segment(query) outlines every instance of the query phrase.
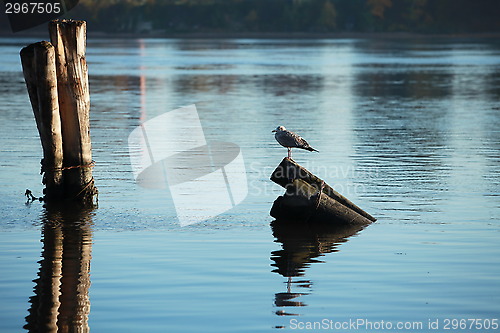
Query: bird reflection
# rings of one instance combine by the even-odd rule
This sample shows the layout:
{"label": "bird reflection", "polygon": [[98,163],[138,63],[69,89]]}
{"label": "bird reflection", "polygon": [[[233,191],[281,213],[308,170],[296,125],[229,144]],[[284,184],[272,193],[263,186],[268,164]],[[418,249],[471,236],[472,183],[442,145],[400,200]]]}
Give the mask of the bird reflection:
{"label": "bird reflection", "polygon": [[[308,305],[296,299],[297,298],[304,295],[308,295],[308,293],[292,292],[292,285],[296,285],[300,287],[309,288],[313,284],[309,281],[292,281],[292,277],[288,277],[287,283],[287,288],[286,292],[275,293],[275,306],[280,307],[300,307]],[[275,313],[280,316],[298,316],[298,314],[293,313],[289,313],[283,310],[279,310]]]}
{"label": "bird reflection", "polygon": [[60,209],[56,210],[52,209],[46,211],[42,219],[43,225],[42,237],[43,247],[38,276],[35,280],[34,294],[30,299],[31,304],[24,328],[30,332],[89,332],[88,317],[90,310],[89,290],[90,284],[90,268],[92,241],[91,222],[91,210]]}
{"label": "bird reflection", "polygon": [[[302,279],[293,281],[293,277],[299,277],[304,276],[305,270],[309,267],[311,263],[323,262],[317,258],[327,253],[336,252],[339,244],[346,242],[348,238],[356,234],[366,226],[359,225],[339,225],[320,223],[316,223],[312,221],[308,223],[296,222],[289,220],[275,220],[270,224],[276,241],[282,244],[282,250],[272,251],[271,260],[275,262],[271,265],[276,268],[272,271],[288,278],[285,292],[280,292],[275,294],[275,306],[280,307],[300,307],[308,305],[298,299],[301,296],[310,294],[307,292],[293,292],[292,288],[297,287],[309,290],[314,282]],[[283,310],[279,310],[275,313],[280,316],[293,315],[299,314],[290,313]]]}

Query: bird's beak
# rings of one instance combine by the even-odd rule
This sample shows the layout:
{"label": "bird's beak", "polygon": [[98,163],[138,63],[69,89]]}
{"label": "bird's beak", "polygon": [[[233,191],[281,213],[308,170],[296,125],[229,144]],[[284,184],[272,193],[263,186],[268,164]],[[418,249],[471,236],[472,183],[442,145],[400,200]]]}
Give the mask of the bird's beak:
{"label": "bird's beak", "polygon": [[272,130],[272,132],[278,132],[276,130]]}

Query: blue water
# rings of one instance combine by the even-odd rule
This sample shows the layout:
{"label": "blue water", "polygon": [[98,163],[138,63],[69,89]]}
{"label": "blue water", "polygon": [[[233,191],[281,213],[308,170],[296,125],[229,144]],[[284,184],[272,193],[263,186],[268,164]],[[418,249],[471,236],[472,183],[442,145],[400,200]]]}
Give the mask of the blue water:
{"label": "blue water", "polygon": [[[48,213],[39,202],[25,204],[24,192],[26,188],[41,196],[40,160],[42,152],[19,62],[19,49],[39,39],[0,39],[0,184],[0,201],[3,217],[0,227],[0,332],[22,332],[30,309],[44,309],[62,326],[72,305],[81,304],[71,325],[97,332],[267,332],[280,328],[292,331],[325,320],[337,323],[366,320],[373,326],[360,325],[349,331],[362,332],[389,331],[373,325],[382,322],[416,324],[411,331],[430,332],[429,321],[437,321],[444,331],[447,319],[480,319],[484,323],[500,320],[500,200],[500,44],[494,39],[418,39],[258,40],[90,39],[87,52],[91,98],[91,127],[95,180],[99,191],[99,207],[89,212]],[[129,157],[128,136],[137,125],[171,110],[196,103],[206,140],[231,142],[241,147],[248,181],[248,197],[236,207],[204,222],[181,227],[169,192],[142,188],[134,180]],[[283,189],[268,179],[287,151],[276,143],[270,131],[280,124],[301,134],[320,154],[294,150],[293,158],[379,220],[358,233],[315,232],[295,226],[274,228],[268,211]],[[53,261],[50,249],[63,250],[63,288],[36,279]],[[36,285],[63,295],[56,297],[63,305],[39,307],[33,303]],[[496,331],[468,329],[451,331]]]}

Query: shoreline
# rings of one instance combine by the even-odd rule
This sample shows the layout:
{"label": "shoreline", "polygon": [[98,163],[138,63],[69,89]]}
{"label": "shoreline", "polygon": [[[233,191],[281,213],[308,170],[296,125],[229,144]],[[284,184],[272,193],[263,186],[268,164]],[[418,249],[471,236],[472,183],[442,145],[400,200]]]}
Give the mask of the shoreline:
{"label": "shoreline", "polygon": [[[124,39],[264,39],[295,39],[299,40],[312,39],[487,39],[496,38],[500,39],[500,32],[473,33],[439,34],[429,34],[406,32],[346,32],[326,33],[294,32],[290,33],[278,32],[196,32],[174,33],[157,32],[145,33],[113,33],[97,31],[87,31],[87,38],[100,39],[107,39],[111,38]],[[14,32],[0,32],[0,37],[4,38],[11,37],[36,37],[41,38],[48,37],[48,32],[42,31]]]}

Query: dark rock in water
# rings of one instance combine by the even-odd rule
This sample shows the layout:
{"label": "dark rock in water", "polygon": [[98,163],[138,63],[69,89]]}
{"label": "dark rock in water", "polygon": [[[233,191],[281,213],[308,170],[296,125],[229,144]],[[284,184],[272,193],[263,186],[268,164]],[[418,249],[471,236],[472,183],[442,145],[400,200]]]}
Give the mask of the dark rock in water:
{"label": "dark rock in water", "polygon": [[272,207],[270,215],[278,219],[285,219],[299,221],[308,221],[312,220],[320,222],[327,222],[336,224],[361,225],[366,225],[376,220],[375,218],[357,206],[349,200],[337,192],[322,180],[289,158],[285,158],[275,170],[271,176],[271,180],[282,186],[286,189],[286,193],[276,199]]}

